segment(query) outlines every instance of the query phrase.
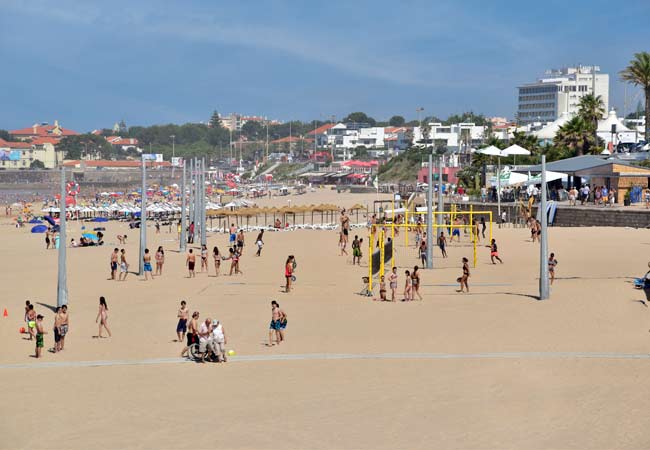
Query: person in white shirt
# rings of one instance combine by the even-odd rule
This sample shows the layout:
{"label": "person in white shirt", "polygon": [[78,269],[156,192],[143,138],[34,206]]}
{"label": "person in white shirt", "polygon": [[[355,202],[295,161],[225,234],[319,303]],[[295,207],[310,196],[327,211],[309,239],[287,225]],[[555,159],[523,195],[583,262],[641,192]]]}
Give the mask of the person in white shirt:
{"label": "person in white shirt", "polygon": [[202,362],[204,362],[208,352],[208,350],[212,350],[214,353],[214,349],[212,335],[213,330],[212,319],[208,317],[201,325],[198,332],[199,336],[199,351],[203,354],[202,358]]}
{"label": "person in white shirt", "polygon": [[215,353],[217,357],[218,362],[226,362],[227,360],[225,348],[225,344],[227,343],[227,340],[223,326],[218,320],[213,320],[212,324],[213,330],[212,334],[213,348]]}

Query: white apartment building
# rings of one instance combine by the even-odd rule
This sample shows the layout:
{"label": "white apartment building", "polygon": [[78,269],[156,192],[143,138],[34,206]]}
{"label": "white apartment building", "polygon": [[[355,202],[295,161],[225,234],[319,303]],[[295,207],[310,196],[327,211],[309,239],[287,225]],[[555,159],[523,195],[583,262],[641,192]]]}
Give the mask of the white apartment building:
{"label": "white apartment building", "polygon": [[[462,147],[477,147],[483,142],[486,128],[485,126],[478,126],[473,123],[462,123],[447,125],[432,122],[428,124],[429,130],[428,136],[426,140],[429,145],[439,146],[444,146],[451,150],[457,150]],[[423,141],[423,135],[420,127],[415,127],[413,134],[414,142],[419,142]]]}
{"label": "white apartment building", "polygon": [[602,98],[605,111],[609,110],[609,74],[598,73],[600,69],[598,66],[578,66],[547,71],[545,76],[532,83],[524,84],[518,87],[518,106],[517,117],[519,124],[524,125],[534,122],[552,122],[565,112],[572,114],[578,112],[580,99],[585,95],[594,93]]}

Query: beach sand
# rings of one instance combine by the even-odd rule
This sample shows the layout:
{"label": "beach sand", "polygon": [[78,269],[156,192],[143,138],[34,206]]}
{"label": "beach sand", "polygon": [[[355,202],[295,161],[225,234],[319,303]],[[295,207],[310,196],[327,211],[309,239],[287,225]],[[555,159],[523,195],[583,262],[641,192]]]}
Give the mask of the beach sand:
{"label": "beach sand", "polygon": [[[138,232],[123,224],[108,223],[105,247],[68,249],[70,328],[64,353],[45,353],[41,362],[32,358],[34,344],[18,333],[27,298],[46,316],[46,348],[53,346],[51,306],[56,304],[57,252],[44,249],[44,236],[13,228],[4,220],[1,236],[3,303],[10,317],[0,319],[0,376],[5,390],[0,407],[0,448],[244,448],[267,449],[350,448],[649,448],[650,438],[642,413],[648,396],[649,311],[640,302],[644,292],[632,289],[631,279],[647,271],[648,230],[604,228],[551,228],[549,247],[559,262],[550,301],[538,302],[539,246],[530,242],[527,228],[494,229],[504,265],[491,265],[487,247],[478,247],[478,266],[472,269],[469,294],[456,294],[461,257],[473,255],[468,241],[448,246],[449,259],[442,260],[436,247],[434,269],[421,271],[423,302],[375,302],[359,295],[369,250],[364,247],[363,267],[351,266],[351,256],[339,256],[337,231],[266,232],[262,258],[253,257],[255,233],[249,233],[241,265],[244,275],[188,278],[174,233],[155,234],[152,225],[148,229],[148,248],[166,247],[164,275],[148,282],[131,273],[126,282],[109,281],[109,256],[119,234],[128,233],[127,255],[133,270],[137,268]],[[196,364],[175,359],[183,345],[175,341],[176,311],[183,298],[192,310],[222,321],[235,356],[226,364]],[[334,203],[348,207],[373,201],[375,195],[353,195],[322,190],[291,198],[293,204]],[[275,298],[288,315],[286,343],[267,348],[270,300]],[[403,288],[404,270],[418,264],[412,236],[410,249],[403,247],[403,234],[396,239],[400,294]],[[99,295],[107,298],[112,339],[94,339]],[[282,294],[284,262],[289,253],[297,256],[295,292]],[[209,235],[208,246],[227,250],[227,234]],[[80,237],[80,224],[72,223],[67,237]],[[284,205],[289,198],[281,197],[257,203]],[[367,240],[366,229],[353,229],[354,233]]]}

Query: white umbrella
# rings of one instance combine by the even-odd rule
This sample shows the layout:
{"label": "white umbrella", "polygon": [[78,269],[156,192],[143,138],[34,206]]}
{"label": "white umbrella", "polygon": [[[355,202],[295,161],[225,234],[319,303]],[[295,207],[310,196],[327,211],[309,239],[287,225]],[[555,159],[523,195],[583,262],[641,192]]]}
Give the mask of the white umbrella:
{"label": "white umbrella", "polygon": [[504,156],[525,155],[530,155],[531,153],[530,151],[516,144],[514,144],[502,150],[502,155]]}
{"label": "white umbrella", "polygon": [[492,145],[492,146],[477,150],[476,153],[478,153],[490,156],[505,156],[502,154],[502,150],[497,147]]}

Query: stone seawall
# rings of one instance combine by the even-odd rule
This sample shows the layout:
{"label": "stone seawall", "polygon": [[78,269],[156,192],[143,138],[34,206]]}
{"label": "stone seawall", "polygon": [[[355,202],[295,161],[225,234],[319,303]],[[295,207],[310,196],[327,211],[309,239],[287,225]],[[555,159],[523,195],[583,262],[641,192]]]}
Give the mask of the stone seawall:
{"label": "stone seawall", "polygon": [[[643,228],[650,227],[650,210],[637,206],[623,207],[625,206],[606,207],[584,206],[570,206],[567,204],[558,206],[553,226],[566,227],[575,227],[598,226]],[[473,202],[461,205],[461,210],[469,210],[469,204],[473,205],[474,210],[492,211],[494,220],[497,220],[497,203],[487,203]],[[509,223],[517,222],[518,212],[513,203],[502,203],[501,210],[507,212],[507,219]],[[537,214],[537,207],[533,206],[533,215]]]}

